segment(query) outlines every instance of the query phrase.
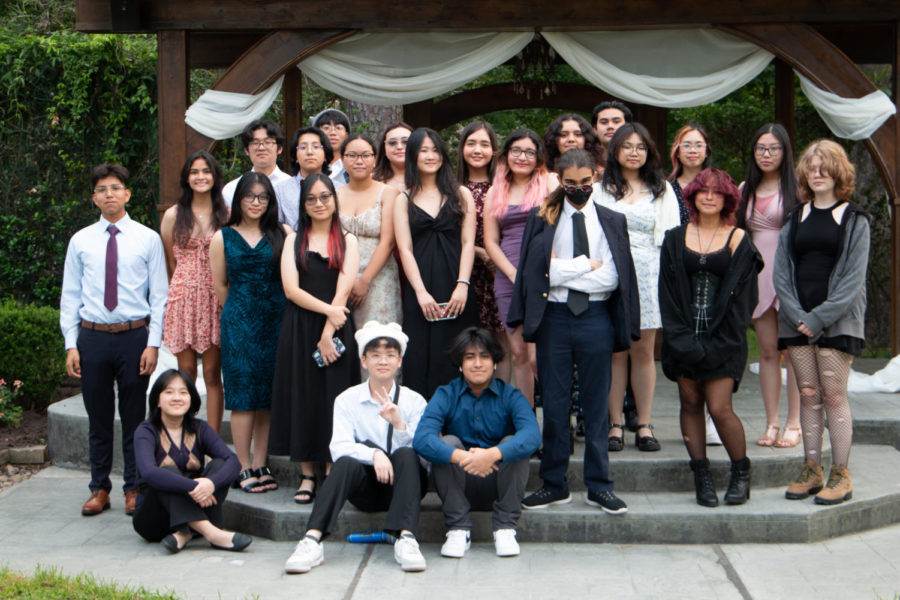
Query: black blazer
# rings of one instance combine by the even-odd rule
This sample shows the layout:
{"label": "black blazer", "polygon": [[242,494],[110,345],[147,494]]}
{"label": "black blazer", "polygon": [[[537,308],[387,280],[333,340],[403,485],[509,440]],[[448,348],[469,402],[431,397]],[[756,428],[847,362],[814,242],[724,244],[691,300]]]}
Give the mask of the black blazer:
{"label": "black blazer", "polygon": [[[539,207],[532,209],[524,230],[517,273],[507,321],[510,328],[523,324],[523,337],[526,342],[533,342],[545,312],[549,290],[549,265],[556,225],[551,225],[543,218],[538,215]],[[625,216],[621,214],[591,202],[597,212],[600,224],[609,244],[618,274],[619,284],[609,299],[610,310],[615,330],[614,352],[629,349],[632,340],[640,338],[640,309],[635,270],[630,250],[630,244]]]}

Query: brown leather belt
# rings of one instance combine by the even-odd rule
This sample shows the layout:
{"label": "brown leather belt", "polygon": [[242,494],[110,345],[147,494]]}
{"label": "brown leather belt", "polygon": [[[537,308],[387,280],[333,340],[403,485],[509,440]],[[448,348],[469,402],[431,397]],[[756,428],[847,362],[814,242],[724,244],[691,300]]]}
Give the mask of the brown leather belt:
{"label": "brown leather belt", "polygon": [[119,333],[143,327],[149,324],[149,317],[142,319],[117,323],[107,324],[95,323],[85,320],[81,320],[81,326],[93,330],[111,333]]}

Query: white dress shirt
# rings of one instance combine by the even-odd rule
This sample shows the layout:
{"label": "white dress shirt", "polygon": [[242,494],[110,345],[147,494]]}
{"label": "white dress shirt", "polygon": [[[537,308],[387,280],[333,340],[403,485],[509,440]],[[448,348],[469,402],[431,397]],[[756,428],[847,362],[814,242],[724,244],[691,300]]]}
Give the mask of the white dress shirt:
{"label": "white dress shirt", "polygon": [[[349,456],[367,465],[373,465],[374,448],[362,442],[370,441],[385,451],[387,444],[388,422],[379,415],[382,405],[371,397],[368,380],[343,391],[335,400],[334,407],[332,439],[329,446],[332,461],[336,461],[343,456]],[[411,447],[416,428],[427,404],[424,398],[416,392],[400,385],[398,404],[401,417],[406,425],[405,431],[392,430],[392,452],[404,447]],[[396,382],[389,392],[389,397],[393,402]]]}
{"label": "white dress shirt", "polygon": [[[564,200],[554,237],[552,247],[556,257],[550,260],[549,283],[550,287],[548,302],[566,302],[569,289],[581,291],[589,294],[589,301],[602,301],[607,299],[618,286],[618,276],[615,263],[607,240],[601,226],[593,203],[589,201],[578,211],[568,200]],[[572,216],[577,212],[583,212],[591,257],[603,263],[600,268],[592,270],[589,258],[583,255],[573,258],[574,242]]]}
{"label": "white dress shirt", "polygon": [[[226,206],[230,209],[232,205],[234,196],[240,177],[239,177],[227,183],[223,188],[222,195]],[[280,182],[291,178],[290,175],[280,170],[276,163],[273,173],[268,176],[273,186]],[[255,168],[250,171],[256,172]]]}
{"label": "white dress shirt", "polygon": [[295,175],[274,185],[278,206],[278,212],[279,222],[288,225],[292,230],[296,231],[299,225],[300,211],[300,197],[301,185],[304,178],[300,172]]}
{"label": "white dress shirt", "polygon": [[148,346],[157,347],[161,346],[163,319],[168,289],[168,282],[162,240],[156,232],[132,220],[127,215],[114,224],[119,230],[117,237],[117,306],[110,312],[104,304],[107,243],[111,234],[106,229],[111,223],[101,216],[98,222],[80,230],[70,239],[65,260],[60,307],[60,326],[65,339],[65,349],[76,348],[81,319],[102,324],[111,324],[142,319],[150,316]]}
{"label": "white dress shirt", "polygon": [[339,158],[330,165],[330,174],[329,176],[335,187],[337,189],[349,183],[349,176],[342,162],[342,159]]}

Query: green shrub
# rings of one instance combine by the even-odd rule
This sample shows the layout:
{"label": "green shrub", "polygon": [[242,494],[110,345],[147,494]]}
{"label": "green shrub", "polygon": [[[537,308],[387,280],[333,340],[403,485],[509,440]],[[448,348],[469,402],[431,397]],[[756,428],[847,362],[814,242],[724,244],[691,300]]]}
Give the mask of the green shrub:
{"label": "green shrub", "polygon": [[20,380],[22,384],[16,402],[25,408],[34,408],[42,410],[52,401],[54,392],[59,385],[65,372],[65,353],[59,328],[59,311],[53,308],[19,304],[12,301],[5,301],[0,306],[0,377],[8,382]]}

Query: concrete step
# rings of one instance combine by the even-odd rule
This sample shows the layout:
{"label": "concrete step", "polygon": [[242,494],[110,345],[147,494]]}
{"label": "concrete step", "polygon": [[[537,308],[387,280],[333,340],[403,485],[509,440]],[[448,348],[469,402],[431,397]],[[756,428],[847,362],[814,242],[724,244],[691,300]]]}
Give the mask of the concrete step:
{"label": "concrete step", "polygon": [[[789,501],[784,498],[785,486],[767,487],[758,483],[754,466],[750,501],[746,505],[709,508],[696,505],[693,491],[663,491],[627,492],[616,488],[617,493],[629,504],[629,513],[615,517],[585,504],[585,492],[573,492],[573,503],[523,512],[518,527],[520,541],[531,542],[686,543],[797,543],[812,542],[900,522],[900,452],[889,446],[861,445],[854,447],[851,472],[854,486],[853,499],[840,505],[828,507],[814,504],[813,500]],[[276,540],[295,540],[303,535],[311,509],[310,505],[297,505],[292,500],[293,487],[284,486],[275,492],[256,494],[231,491],[224,507],[227,527]],[[343,539],[348,533],[379,531],[383,524],[384,513],[361,513],[348,503],[341,513],[334,536]],[[439,497],[431,491],[423,501],[418,536],[422,542],[441,542],[445,532]],[[490,512],[474,512],[474,541],[491,541]],[[716,484],[720,497],[725,493],[725,484]],[[689,471],[683,463],[676,471]],[[799,460],[793,466],[799,470]]]}

